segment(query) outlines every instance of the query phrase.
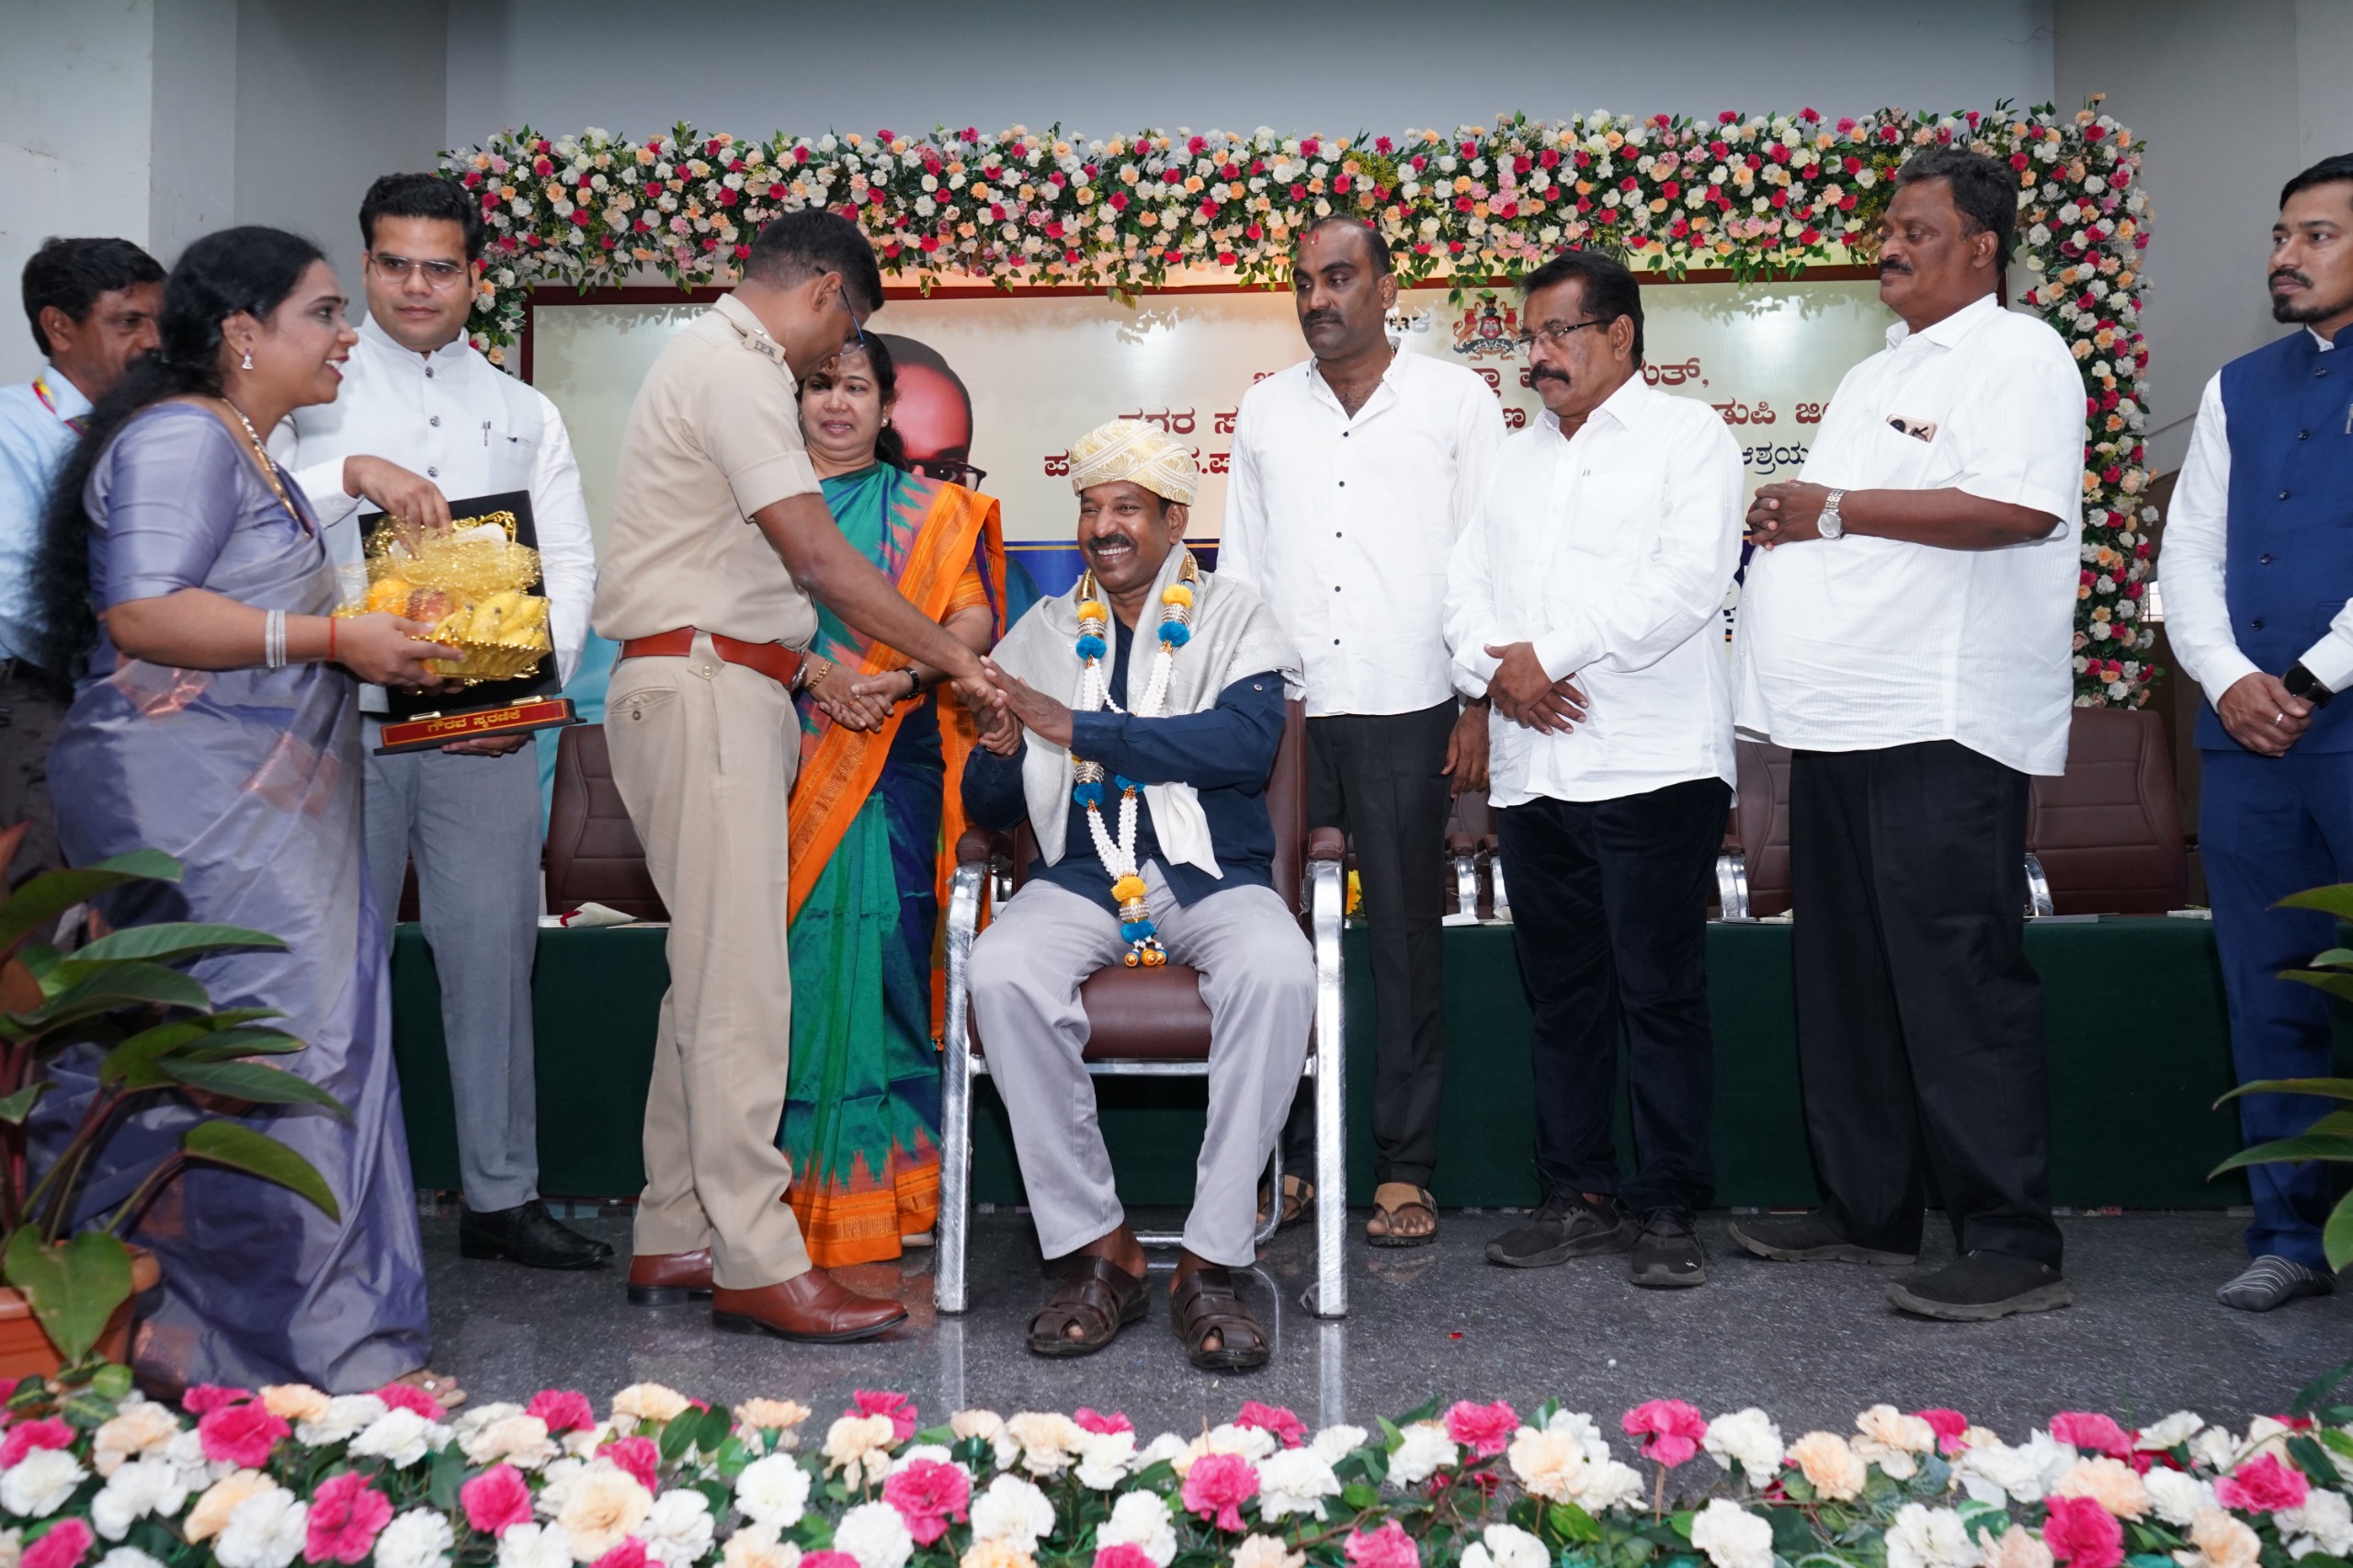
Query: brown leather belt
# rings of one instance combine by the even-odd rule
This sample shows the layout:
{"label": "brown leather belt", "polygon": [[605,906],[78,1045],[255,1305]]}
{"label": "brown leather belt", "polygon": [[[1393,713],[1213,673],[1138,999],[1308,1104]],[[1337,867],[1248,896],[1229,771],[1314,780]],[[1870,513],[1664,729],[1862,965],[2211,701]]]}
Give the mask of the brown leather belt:
{"label": "brown leather belt", "polygon": [[[713,632],[709,634],[714,651],[722,661],[756,671],[790,689],[804,661],[804,654],[773,642],[755,643]],[[682,657],[690,655],[698,629],[689,627],[623,642],[619,654],[621,660],[641,657]]]}

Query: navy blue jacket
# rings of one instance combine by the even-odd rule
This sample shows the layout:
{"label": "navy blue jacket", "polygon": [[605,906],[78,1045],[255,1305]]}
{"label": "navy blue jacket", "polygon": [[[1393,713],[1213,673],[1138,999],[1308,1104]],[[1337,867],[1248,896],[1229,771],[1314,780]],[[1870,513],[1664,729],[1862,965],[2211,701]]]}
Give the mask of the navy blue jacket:
{"label": "navy blue jacket", "polygon": [[[1208,823],[1222,880],[1188,864],[1160,863],[1172,892],[1181,905],[1233,885],[1270,886],[1274,837],[1264,790],[1287,721],[1282,676],[1272,670],[1245,676],[1225,687],[1213,709],[1195,714],[1141,719],[1108,711],[1074,714],[1072,753],[1140,784],[1180,782],[1194,786]],[[1012,832],[1028,815],[1021,775],[1024,749],[1008,757],[976,748],[967,761],[961,788],[965,812],[972,824],[995,831]],[[1096,850],[1083,808],[1070,802],[1063,859],[1051,867],[1034,860],[1027,875],[1056,883],[1116,913],[1110,878]],[[1116,649],[1108,688],[1124,692],[1134,633],[1113,617]],[[1139,867],[1160,858],[1148,807],[1139,804],[1136,842]],[[1117,835],[1117,795],[1106,779],[1105,826]]]}
{"label": "navy blue jacket", "polygon": [[[2246,657],[2270,675],[2281,675],[2329,631],[2331,622],[2353,597],[2353,332],[2340,333],[2335,351],[2324,352],[2307,329],[2302,329],[2229,363],[2221,373],[2230,456],[2225,560],[2225,599],[2234,640]],[[2341,699],[2318,711],[2296,752],[2353,752],[2353,700]],[[2196,731],[2200,749],[2230,750],[2237,746],[2209,705],[2202,705]]]}

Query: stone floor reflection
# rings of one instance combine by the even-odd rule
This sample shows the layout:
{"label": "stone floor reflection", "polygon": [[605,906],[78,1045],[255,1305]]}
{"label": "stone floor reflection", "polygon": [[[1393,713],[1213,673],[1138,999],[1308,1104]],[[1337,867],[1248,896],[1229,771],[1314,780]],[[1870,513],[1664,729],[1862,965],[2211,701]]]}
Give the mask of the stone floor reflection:
{"label": "stone floor reflection", "polygon": [[[955,1408],[1125,1410],[1144,1430],[1196,1431],[1253,1399],[1289,1405],[1317,1425],[1400,1413],[1434,1395],[1510,1399],[1524,1409],[1552,1394],[1607,1421],[1642,1398],[1678,1395],[1711,1412],[1757,1403],[1792,1434],[1814,1425],[1843,1430],[1870,1403],[1955,1407],[2014,1437],[2055,1409],[2095,1408],[2143,1424],[2185,1406],[2232,1424],[2284,1408],[2301,1383],[2353,1352],[2353,1294],[2302,1303],[2263,1317],[2222,1309],[2211,1290],[2240,1266],[2239,1221],[2214,1212],[2063,1219],[2076,1305],[2063,1312],[1983,1325],[1942,1325],[1903,1317],[1883,1305],[1884,1271],[1829,1265],[1772,1266],[1736,1254],[1717,1213],[1701,1221],[1714,1282],[1701,1290],[1652,1293],[1627,1285],[1620,1258],[1518,1272],[1486,1265],[1483,1244],[1513,1221],[1504,1214],[1447,1211],[1437,1244],[1409,1251],[1352,1247],[1349,1318],[1319,1322],[1298,1304],[1313,1276],[1312,1235],[1305,1226],[1278,1237],[1241,1288],[1277,1346],[1268,1369],[1219,1379],[1190,1369],[1168,1323],[1163,1271],[1149,1315],[1095,1358],[1052,1362],[1028,1355],[1021,1338],[1044,1287],[1027,1216],[1001,1210],[973,1217],[971,1312],[946,1317],[932,1311],[928,1254],[844,1271],[853,1286],[904,1300],[911,1321],[884,1340],[849,1346],[807,1346],[715,1333],[701,1309],[627,1306],[618,1268],[569,1276],[459,1259],[453,1219],[426,1221],[438,1368],[456,1373],[477,1399],[523,1399],[545,1385],[582,1389],[597,1399],[641,1379],[727,1403],[757,1393],[796,1398],[830,1417],[858,1387],[909,1392],[928,1418]],[[581,1222],[627,1250],[627,1222],[617,1216]],[[1950,1256],[1940,1233],[1924,1264]],[[1139,1210],[1139,1224],[1166,1223],[1170,1215]]]}

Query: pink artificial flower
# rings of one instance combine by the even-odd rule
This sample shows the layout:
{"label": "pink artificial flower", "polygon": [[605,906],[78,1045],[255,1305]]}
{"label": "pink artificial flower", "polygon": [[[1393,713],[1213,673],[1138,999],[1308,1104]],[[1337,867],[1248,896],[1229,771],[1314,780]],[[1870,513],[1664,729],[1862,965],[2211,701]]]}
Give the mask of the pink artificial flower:
{"label": "pink artificial flower", "polygon": [[1259,1487],[1256,1469],[1246,1458],[1232,1454],[1211,1454],[1195,1460],[1182,1485],[1181,1499],[1188,1510],[1202,1518],[1213,1518],[1218,1528],[1238,1533],[1245,1528],[1238,1510],[1241,1504],[1256,1496]]}
{"label": "pink artificial flower", "polygon": [[54,1417],[20,1423],[9,1429],[5,1439],[0,1439],[0,1470],[12,1468],[35,1449],[61,1449],[72,1447],[75,1435],[72,1426],[63,1419]]}
{"label": "pink artificial flower", "polygon": [[2248,1513],[2265,1513],[2302,1506],[2309,1494],[2309,1483],[2301,1471],[2281,1462],[2275,1455],[2265,1453],[2216,1483],[2216,1496],[2224,1506]]}
{"label": "pink artificial flower", "polygon": [[2118,1568],[2123,1558],[2121,1527],[2097,1501],[2088,1497],[2056,1497],[2050,1500],[2043,1528],[2044,1543],[2056,1560],[2071,1568]]}
{"label": "pink artificial flower", "polygon": [[1970,1423],[1961,1412],[1944,1408],[1929,1408],[1914,1413],[1916,1417],[1927,1423],[1937,1435],[1940,1453],[1949,1456],[1959,1452],[1964,1446],[1963,1437]]}
{"label": "pink artificial flower", "polygon": [[445,1413],[437,1399],[415,1384],[394,1382],[384,1385],[374,1392],[391,1409],[406,1409],[428,1421],[439,1421]]}
{"label": "pink artificial flower", "polygon": [[1107,1415],[1087,1407],[1081,1407],[1074,1413],[1073,1421],[1083,1430],[1098,1435],[1106,1435],[1135,1431],[1131,1420],[1123,1414],[1115,1412]]}
{"label": "pink artificial flower", "polygon": [[1233,1424],[1242,1428],[1262,1430],[1279,1438],[1286,1448],[1297,1447],[1304,1440],[1308,1430],[1302,1421],[1289,1408],[1252,1401],[1245,1403]]}
{"label": "pink artificial flower", "polygon": [[641,1483],[650,1492],[656,1491],[659,1451],[653,1439],[642,1436],[607,1441],[597,1451],[597,1457],[608,1459]]}
{"label": "pink artificial flower", "polygon": [[1620,1426],[1629,1437],[1649,1434],[1643,1445],[1642,1455],[1672,1469],[1694,1457],[1706,1432],[1706,1419],[1697,1408],[1680,1400],[1650,1400],[1626,1412]]}
{"label": "pink artificial flower", "polygon": [[626,1538],[594,1562],[593,1568],[646,1568],[650,1559],[643,1542],[635,1536]]}
{"label": "pink artificial flower", "polygon": [[200,1417],[215,1410],[255,1399],[254,1392],[243,1389],[199,1383],[185,1392],[180,1402],[186,1414]]}
{"label": "pink artificial flower", "polygon": [[899,1512],[916,1545],[931,1546],[946,1533],[950,1522],[966,1520],[971,1496],[970,1479],[958,1465],[917,1459],[885,1479],[882,1498]]}
{"label": "pink artificial flower", "polygon": [[498,1537],[514,1525],[529,1522],[533,1516],[533,1498],[519,1471],[510,1464],[498,1463],[460,1487],[460,1499],[472,1529]]}
{"label": "pink artificial flower", "polygon": [[391,1501],[369,1484],[370,1477],[358,1471],[343,1471],[329,1478],[315,1487],[308,1514],[304,1559],[313,1564],[333,1561],[348,1565],[358,1564],[369,1555],[377,1537],[392,1517]]}
{"label": "pink artificial flower", "polygon": [[801,1560],[801,1568],[863,1568],[857,1558],[846,1552],[833,1550],[804,1552]]}
{"label": "pink artificial flower", "polygon": [[535,1394],[526,1406],[526,1414],[542,1419],[552,1436],[574,1429],[586,1430],[596,1426],[594,1408],[584,1394],[575,1392],[546,1389]]}
{"label": "pink artificial flower", "polygon": [[917,1408],[908,1396],[896,1392],[854,1390],[852,1405],[844,1412],[845,1416],[858,1417],[887,1416],[892,1423],[892,1443],[904,1442],[917,1430]]}
{"label": "pink artificial flower", "polygon": [[2133,1438],[2111,1418],[2104,1414],[2063,1411],[2052,1418],[2049,1430],[2055,1440],[2109,1457],[2125,1458],[2133,1451]]}
{"label": "pink artificial flower", "polygon": [[1131,1543],[1122,1542],[1097,1549],[1091,1568],[1159,1568],[1154,1560],[1140,1547]]}
{"label": "pink artificial flower", "polygon": [[25,1547],[19,1563],[34,1568],[76,1568],[95,1542],[91,1526],[78,1517],[66,1517],[59,1520],[37,1540]]}
{"label": "pink artificial flower", "polygon": [[219,1406],[201,1417],[197,1427],[206,1460],[229,1463],[242,1469],[258,1469],[265,1465],[277,1441],[291,1435],[289,1423],[272,1415],[259,1403]]}
{"label": "pink artificial flower", "polygon": [[1421,1568],[1417,1547],[1395,1519],[1383,1522],[1376,1530],[1353,1532],[1345,1543],[1346,1557],[1352,1568]]}
{"label": "pink artificial flower", "polygon": [[1518,1426],[1518,1417],[1508,1403],[1499,1400],[1484,1406],[1460,1400],[1445,1413],[1444,1423],[1449,1437],[1471,1449],[1478,1458],[1490,1458],[1506,1450]]}

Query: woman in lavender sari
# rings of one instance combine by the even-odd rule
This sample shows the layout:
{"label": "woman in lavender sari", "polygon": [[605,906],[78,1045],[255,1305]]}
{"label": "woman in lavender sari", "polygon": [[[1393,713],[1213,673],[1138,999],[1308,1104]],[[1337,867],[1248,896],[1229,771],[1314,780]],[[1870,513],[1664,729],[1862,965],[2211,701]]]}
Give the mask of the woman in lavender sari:
{"label": "woman in lavender sari", "polygon": [[[349,1123],[311,1108],[253,1111],[249,1121],[307,1157],[336,1196],[339,1219],[279,1187],[227,1169],[193,1165],[144,1216],[132,1238],[160,1255],[163,1303],[141,1322],[133,1358],[150,1385],[307,1383],[339,1393],[409,1380],[454,1403],[455,1382],[423,1371],[430,1346],[418,1225],[390,1044],[387,950],[364,884],[357,677],[422,686],[425,627],[390,615],[331,621],[339,582],[306,499],[265,454],[267,432],[290,408],[333,400],[352,342],[334,274],[313,244],[276,230],[240,227],[190,245],[165,284],[161,348],[99,406],[53,491],[41,563],[51,671],[79,673],[76,696],[49,759],[64,853],[76,865],[146,846],[180,858],[184,881],[133,889],[106,912],[118,926],[176,918],[228,923],[283,936],[290,950],[215,955],[192,966],[218,1006],[273,1007],[307,1047],[284,1062],[350,1108]],[[198,1114],[192,1105],[167,1100],[124,1126],[105,1147],[85,1211],[118,1205]],[[72,1116],[93,1087],[87,1062],[66,1066],[44,1112]]]}

